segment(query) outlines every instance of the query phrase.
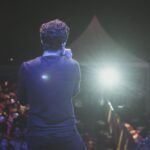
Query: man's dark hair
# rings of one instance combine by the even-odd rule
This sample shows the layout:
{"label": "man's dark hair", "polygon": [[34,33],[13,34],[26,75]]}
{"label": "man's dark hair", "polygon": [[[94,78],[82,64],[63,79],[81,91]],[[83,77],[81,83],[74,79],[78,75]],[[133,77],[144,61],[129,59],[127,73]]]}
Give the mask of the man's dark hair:
{"label": "man's dark hair", "polygon": [[69,28],[66,23],[58,19],[57,19],[50,21],[41,25],[40,30],[40,34],[41,42],[43,50],[49,50],[47,49],[54,50],[54,51],[61,48],[62,47],[62,43],[67,42],[67,41],[69,34],[70,29]]}

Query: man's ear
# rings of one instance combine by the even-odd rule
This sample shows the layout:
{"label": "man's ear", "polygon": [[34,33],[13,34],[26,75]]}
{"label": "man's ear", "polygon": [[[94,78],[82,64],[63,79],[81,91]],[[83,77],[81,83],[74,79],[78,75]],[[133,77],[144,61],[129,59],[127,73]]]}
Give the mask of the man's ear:
{"label": "man's ear", "polygon": [[66,46],[66,42],[63,42],[62,44],[62,48],[65,48]]}

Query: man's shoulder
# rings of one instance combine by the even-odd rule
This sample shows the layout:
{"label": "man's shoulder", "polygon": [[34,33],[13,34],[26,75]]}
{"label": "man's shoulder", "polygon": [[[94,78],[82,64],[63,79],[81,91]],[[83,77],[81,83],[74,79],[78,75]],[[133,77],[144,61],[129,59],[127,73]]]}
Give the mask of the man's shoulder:
{"label": "man's shoulder", "polygon": [[37,57],[33,59],[28,60],[24,62],[23,61],[23,65],[27,67],[28,66],[33,66],[39,64],[41,60],[41,59],[40,55],[39,57]]}
{"label": "man's shoulder", "polygon": [[63,61],[62,65],[63,63],[67,69],[68,66],[68,68],[72,68],[77,69],[75,68],[80,68],[80,64],[79,63],[76,59],[72,58],[67,59],[69,58],[65,58],[65,62],[64,60],[63,62],[64,59],[61,60]]}
{"label": "man's shoulder", "polygon": [[76,59],[72,58],[70,59],[71,63],[72,63],[76,65],[79,65],[79,63]]}
{"label": "man's shoulder", "polygon": [[[27,68],[30,67],[34,67],[40,65],[42,60],[42,56],[40,56],[33,59],[29,60],[28,60],[24,62],[23,61],[23,66]],[[66,58],[65,56],[65,62],[68,64],[75,66],[80,66],[79,63],[76,59],[72,58]],[[63,56],[62,59],[59,60],[62,60],[64,62]]]}

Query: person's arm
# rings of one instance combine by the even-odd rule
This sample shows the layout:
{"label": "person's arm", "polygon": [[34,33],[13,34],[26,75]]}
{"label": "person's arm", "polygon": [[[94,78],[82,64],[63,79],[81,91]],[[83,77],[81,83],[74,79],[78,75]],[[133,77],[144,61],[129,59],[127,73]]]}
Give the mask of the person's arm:
{"label": "person's arm", "polygon": [[20,68],[18,73],[18,77],[17,90],[17,102],[18,100],[21,105],[26,105],[27,104],[26,89],[26,81],[25,83],[26,79],[26,75],[27,76],[24,63],[20,66]]}
{"label": "person's arm", "polygon": [[77,63],[76,67],[75,80],[74,89],[73,93],[73,97],[77,95],[80,91],[80,86],[81,76],[80,67],[78,63]]}

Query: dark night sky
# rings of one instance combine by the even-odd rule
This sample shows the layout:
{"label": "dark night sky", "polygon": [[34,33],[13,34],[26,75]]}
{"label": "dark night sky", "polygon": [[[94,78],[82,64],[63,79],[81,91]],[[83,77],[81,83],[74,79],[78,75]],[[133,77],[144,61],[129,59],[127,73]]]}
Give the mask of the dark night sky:
{"label": "dark night sky", "polygon": [[150,5],[148,1],[134,2],[113,2],[101,1],[97,2],[93,0],[91,0],[88,2],[71,1],[67,2],[66,1],[60,2],[48,0],[38,1],[18,0],[8,1],[9,0],[1,2],[0,8],[0,18],[1,16],[0,31],[1,34],[0,39],[1,42],[0,47],[1,52],[0,55],[0,64],[9,64],[9,58],[12,57],[14,58],[13,64],[19,64],[24,60],[32,58],[37,56],[41,54],[38,29],[42,23],[52,19],[58,18],[64,20],[71,27],[71,31],[70,38],[68,44],[78,38],[86,28],[95,14],[98,18],[104,29],[109,33],[111,37],[121,45],[139,57],[146,60],[146,61],[150,61],[150,51],[149,53],[150,46],[149,42],[150,36]]}

